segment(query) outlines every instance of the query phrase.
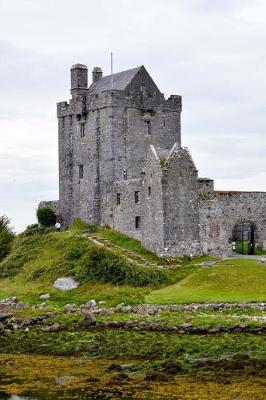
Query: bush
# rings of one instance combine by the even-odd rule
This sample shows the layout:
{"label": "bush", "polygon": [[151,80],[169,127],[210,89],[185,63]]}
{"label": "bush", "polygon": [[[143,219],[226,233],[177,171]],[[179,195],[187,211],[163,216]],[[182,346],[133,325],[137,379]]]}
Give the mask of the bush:
{"label": "bush", "polygon": [[12,241],[13,241],[15,235],[11,227],[10,226],[10,220],[8,217],[4,216],[0,216],[0,261],[1,261],[8,255],[11,250]]}
{"label": "bush", "polygon": [[129,263],[124,257],[117,255],[106,249],[97,247],[92,247],[87,252],[78,262],[78,268],[76,278],[83,282],[91,282],[91,281],[116,284],[120,285],[125,284],[133,286],[143,286],[147,285],[156,286],[160,284],[168,282],[168,276],[166,272],[150,267],[144,267]]}
{"label": "bush", "polygon": [[43,207],[37,209],[37,217],[39,224],[40,224],[45,227],[49,227],[55,224],[56,222],[56,215],[54,211],[49,207]]}

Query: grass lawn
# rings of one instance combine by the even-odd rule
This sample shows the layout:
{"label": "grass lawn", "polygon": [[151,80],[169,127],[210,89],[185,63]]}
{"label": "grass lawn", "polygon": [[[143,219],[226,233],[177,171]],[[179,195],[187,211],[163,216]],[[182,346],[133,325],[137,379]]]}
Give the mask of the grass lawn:
{"label": "grass lawn", "polygon": [[147,303],[160,303],[164,304],[171,303],[179,303],[202,302],[208,301],[212,302],[239,302],[262,301],[266,300],[266,266],[255,260],[238,259],[222,260],[218,265],[210,268],[201,268],[193,272],[188,276],[177,283],[158,290],[153,291],[144,298]]}

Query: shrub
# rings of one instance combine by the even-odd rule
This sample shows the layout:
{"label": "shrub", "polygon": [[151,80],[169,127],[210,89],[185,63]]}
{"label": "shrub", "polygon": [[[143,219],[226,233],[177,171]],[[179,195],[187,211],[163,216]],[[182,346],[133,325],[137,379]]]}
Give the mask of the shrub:
{"label": "shrub", "polygon": [[133,286],[142,286],[149,285],[156,286],[162,283],[166,283],[168,280],[168,276],[166,272],[155,268],[139,266],[135,264],[131,264],[123,257],[103,248],[95,247],[91,247],[87,252],[79,261],[76,278],[83,282],[92,282],[90,281],[109,283],[121,285],[125,284]]}
{"label": "shrub", "polygon": [[12,241],[13,241],[15,235],[11,227],[10,226],[10,220],[8,217],[4,216],[0,216],[0,261],[1,261],[8,255],[11,250]]}
{"label": "shrub", "polygon": [[49,207],[43,207],[37,209],[37,217],[39,224],[40,224],[45,227],[48,227],[54,225],[56,221],[56,215],[54,211]]}

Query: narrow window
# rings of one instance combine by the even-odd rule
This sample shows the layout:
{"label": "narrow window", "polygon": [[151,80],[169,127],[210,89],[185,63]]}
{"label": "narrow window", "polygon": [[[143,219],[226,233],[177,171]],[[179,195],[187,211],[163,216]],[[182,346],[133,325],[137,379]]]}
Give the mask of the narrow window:
{"label": "narrow window", "polygon": [[80,124],[80,137],[83,138],[85,137],[85,125],[84,124]]}
{"label": "narrow window", "polygon": [[139,191],[135,191],[135,202],[136,204],[140,203],[140,192]]}
{"label": "narrow window", "polygon": [[151,187],[148,187],[148,196],[151,196]]}
{"label": "narrow window", "polygon": [[127,172],[124,168],[123,173],[123,180],[127,180]]}
{"label": "narrow window", "polygon": [[83,165],[79,165],[79,179],[82,179],[83,177]]}
{"label": "narrow window", "polygon": [[118,193],[116,195],[116,204],[119,205],[120,205],[121,201],[121,195],[122,194]]}
{"label": "narrow window", "polygon": [[135,227],[136,229],[140,229],[141,217],[140,216],[136,216],[135,219]]}
{"label": "narrow window", "polygon": [[145,134],[150,135],[151,135],[151,121],[147,120],[149,121],[144,121],[144,130]]}
{"label": "narrow window", "polygon": [[162,118],[162,125],[164,129],[166,126],[166,120],[164,115]]}

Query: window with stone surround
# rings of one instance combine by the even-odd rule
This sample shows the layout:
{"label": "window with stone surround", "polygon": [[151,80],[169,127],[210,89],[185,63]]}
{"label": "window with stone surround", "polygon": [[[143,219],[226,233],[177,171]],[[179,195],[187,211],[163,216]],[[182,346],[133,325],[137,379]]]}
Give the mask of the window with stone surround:
{"label": "window with stone surround", "polygon": [[151,196],[151,187],[148,187],[148,196]]}
{"label": "window with stone surround", "polygon": [[83,138],[85,137],[85,124],[80,124],[80,137]]}
{"label": "window with stone surround", "polygon": [[144,133],[147,135],[151,135],[151,121],[149,120],[145,120],[144,123]]}
{"label": "window with stone surround", "polygon": [[141,227],[141,217],[140,216],[136,216],[135,219],[135,227],[136,229],[140,229]]}
{"label": "window with stone surround", "polygon": [[135,204],[139,204],[140,202],[140,192],[139,191],[135,191]]}
{"label": "window with stone surround", "polygon": [[121,193],[117,193],[116,196],[116,204],[119,205],[121,204]]}
{"label": "window with stone surround", "polygon": [[79,179],[82,179],[83,177],[83,168],[84,170],[83,165],[79,165]]}

